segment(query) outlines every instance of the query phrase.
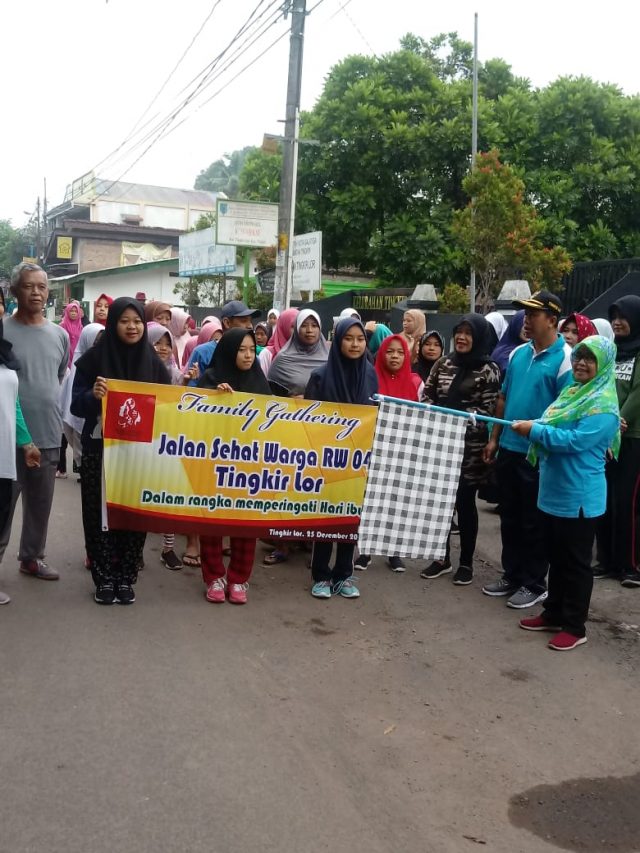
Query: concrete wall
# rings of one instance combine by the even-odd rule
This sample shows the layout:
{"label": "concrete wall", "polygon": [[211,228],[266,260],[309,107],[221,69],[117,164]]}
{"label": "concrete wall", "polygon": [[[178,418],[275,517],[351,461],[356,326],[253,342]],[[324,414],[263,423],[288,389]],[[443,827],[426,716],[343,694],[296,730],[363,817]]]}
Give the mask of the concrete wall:
{"label": "concrete wall", "polygon": [[141,291],[145,293],[148,301],[156,300],[179,305],[184,304],[173,290],[177,283],[188,280],[170,276],[169,271],[156,269],[138,270],[133,266],[126,268],[128,272],[109,275],[92,277],[85,280],[83,300],[90,303],[92,311],[94,302],[100,294],[105,293],[114,298],[121,296],[135,296],[136,292]]}

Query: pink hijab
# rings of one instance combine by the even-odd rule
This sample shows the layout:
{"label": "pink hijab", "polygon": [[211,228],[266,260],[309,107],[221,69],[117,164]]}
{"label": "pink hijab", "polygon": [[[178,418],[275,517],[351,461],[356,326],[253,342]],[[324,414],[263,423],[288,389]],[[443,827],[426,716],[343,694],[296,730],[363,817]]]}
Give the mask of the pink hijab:
{"label": "pink hijab", "polygon": [[274,331],[266,347],[271,353],[273,357],[281,350],[290,339],[292,335],[292,330],[299,312],[297,308],[289,308],[282,312],[278,318]]}
{"label": "pink hijab", "polygon": [[182,366],[186,366],[194,349],[202,344],[209,343],[213,335],[218,331],[222,331],[222,325],[220,320],[213,315],[204,317],[201,328],[197,336],[192,336],[186,343],[183,355]]}
{"label": "pink hijab", "polygon": [[[63,318],[59,324],[68,334],[70,341],[69,367],[73,361],[73,356],[81,334],[83,329],[82,322],[83,313],[80,304],[76,301],[70,301],[64,310]],[[74,321],[70,317],[70,311],[74,306],[77,312],[77,317]]]}
{"label": "pink hijab", "polygon": [[190,315],[181,308],[171,307],[171,318],[168,327],[173,337],[176,354],[176,363],[181,364],[185,347],[191,336],[189,330],[184,331],[185,324]]}

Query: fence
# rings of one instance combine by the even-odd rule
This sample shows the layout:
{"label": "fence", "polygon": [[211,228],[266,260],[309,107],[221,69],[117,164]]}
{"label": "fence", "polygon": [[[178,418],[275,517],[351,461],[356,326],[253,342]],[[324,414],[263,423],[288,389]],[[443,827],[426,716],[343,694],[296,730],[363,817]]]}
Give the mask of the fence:
{"label": "fence", "polygon": [[575,264],[571,272],[562,279],[563,291],[562,295],[565,314],[581,310],[595,299],[605,292],[625,275],[633,271],[640,271],[640,258],[626,259],[591,262],[579,262]]}

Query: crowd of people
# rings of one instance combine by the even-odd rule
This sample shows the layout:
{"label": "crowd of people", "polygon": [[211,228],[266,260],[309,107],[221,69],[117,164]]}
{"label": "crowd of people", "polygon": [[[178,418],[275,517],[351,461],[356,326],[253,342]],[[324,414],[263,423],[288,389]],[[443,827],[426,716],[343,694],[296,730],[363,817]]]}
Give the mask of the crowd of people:
{"label": "crowd of people", "polygon": [[[20,572],[45,580],[58,580],[59,572],[45,561],[46,538],[56,476],[65,477],[68,445],[80,480],[86,566],[92,574],[97,604],[132,604],[146,534],[127,530],[102,530],[102,461],[101,404],[109,379],[196,386],[219,390],[374,406],[375,393],[469,413],[453,521],[444,558],[432,560],[419,574],[430,581],[451,574],[455,585],[468,586],[473,582],[479,495],[496,504],[500,516],[502,574],[481,588],[488,597],[506,597],[508,607],[522,610],[542,603],[542,613],[519,621],[524,630],[553,632],[549,647],[566,651],[586,642],[586,624],[594,578],[616,577],[626,589],[640,587],[636,532],[640,447],[640,296],[624,296],[609,307],[609,318],[592,320],[578,313],[562,319],[562,302],[545,289],[516,304],[513,316],[467,314],[454,326],[451,352],[439,331],[427,329],[427,316],[417,309],[406,311],[399,335],[382,323],[363,323],[355,310],[346,308],[335,320],[330,340],[323,335],[321,319],[313,309],[269,310],[266,320],[238,299],[226,302],[218,316],[205,316],[198,330],[186,311],[165,303],[103,294],[95,301],[90,323],[77,302],[69,302],[59,325],[43,316],[49,289],[45,271],[27,262],[14,269],[10,288],[19,308],[0,323],[0,561],[8,544],[16,501],[22,495],[23,519],[18,556]],[[186,565],[201,568],[208,602],[245,604],[256,552],[256,540],[232,536],[227,546],[221,536],[189,535],[181,558],[176,551],[174,532],[164,533],[160,560],[170,570]],[[351,543],[315,542],[310,561],[314,598],[355,598],[360,595],[356,573],[369,567],[372,555],[357,553]],[[287,561],[292,543],[277,542],[264,557],[265,566]],[[456,532],[460,538],[460,560],[454,572],[449,541]],[[393,572],[406,571],[401,554],[385,556]],[[475,420],[478,413],[498,420],[489,424]]]}

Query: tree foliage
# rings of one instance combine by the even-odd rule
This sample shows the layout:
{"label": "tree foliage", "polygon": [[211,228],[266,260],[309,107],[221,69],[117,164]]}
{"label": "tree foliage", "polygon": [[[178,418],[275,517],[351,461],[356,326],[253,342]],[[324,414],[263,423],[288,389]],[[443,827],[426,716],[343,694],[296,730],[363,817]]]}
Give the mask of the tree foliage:
{"label": "tree foliage", "polygon": [[[403,38],[399,50],[380,57],[349,56],[332,69],[314,109],[301,116],[301,137],[319,140],[319,146],[300,146],[296,222],[296,232],[323,230],[324,266],[372,272],[386,285],[412,285],[428,279],[439,285],[468,277],[467,259],[451,229],[455,211],[464,210],[470,199],[462,183],[470,169],[472,90],[472,47],[453,32],[426,40],[410,33]],[[626,97],[616,86],[598,83],[583,77],[563,77],[537,90],[499,58],[491,58],[479,66],[479,151],[499,150],[502,159],[524,183],[521,202],[535,211],[535,241],[550,250],[552,268],[559,259],[553,247],[562,247],[575,261],[634,256],[640,252],[640,97]],[[281,159],[254,149],[247,154],[240,176],[240,191],[248,198],[278,201]],[[540,278],[554,276],[541,255],[535,273]]]}
{"label": "tree foliage", "polygon": [[251,146],[247,146],[230,154],[224,154],[222,158],[216,160],[198,174],[193,187],[198,190],[205,190],[224,193],[231,198],[239,198],[240,176],[245,162],[249,154],[256,149]]}

